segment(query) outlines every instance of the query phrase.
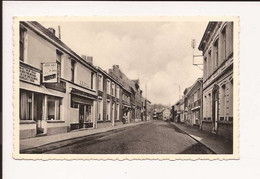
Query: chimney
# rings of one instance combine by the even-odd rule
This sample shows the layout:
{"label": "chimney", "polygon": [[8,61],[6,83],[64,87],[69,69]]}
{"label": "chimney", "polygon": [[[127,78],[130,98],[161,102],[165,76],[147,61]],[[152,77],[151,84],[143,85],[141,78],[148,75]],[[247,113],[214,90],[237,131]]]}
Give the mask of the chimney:
{"label": "chimney", "polygon": [[88,64],[89,62],[92,66],[93,64],[93,57],[91,56],[87,56],[86,60]]}
{"label": "chimney", "polygon": [[55,35],[55,29],[53,28],[48,28],[49,31],[54,35]]}
{"label": "chimney", "polygon": [[81,57],[86,61],[87,61],[87,59],[86,55],[82,55]]}
{"label": "chimney", "polygon": [[119,69],[119,65],[113,65],[113,69]]}

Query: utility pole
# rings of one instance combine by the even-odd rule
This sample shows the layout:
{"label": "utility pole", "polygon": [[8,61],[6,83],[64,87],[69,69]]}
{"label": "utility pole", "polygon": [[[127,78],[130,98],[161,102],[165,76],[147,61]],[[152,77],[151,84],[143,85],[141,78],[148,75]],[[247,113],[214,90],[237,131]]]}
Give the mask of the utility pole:
{"label": "utility pole", "polygon": [[195,63],[195,58],[197,57],[201,57],[204,55],[194,55],[194,51],[196,44],[196,40],[194,39],[192,39],[191,44],[191,46],[193,50],[193,65],[196,66],[203,71],[203,67],[202,69],[199,65],[203,65],[203,62],[202,64],[200,63]]}

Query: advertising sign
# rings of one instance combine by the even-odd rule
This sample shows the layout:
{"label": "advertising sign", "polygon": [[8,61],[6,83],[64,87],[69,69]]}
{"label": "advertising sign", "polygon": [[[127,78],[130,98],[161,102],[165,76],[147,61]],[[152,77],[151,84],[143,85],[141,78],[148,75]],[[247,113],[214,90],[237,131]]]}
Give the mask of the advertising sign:
{"label": "advertising sign", "polygon": [[43,83],[57,83],[58,81],[58,68],[57,63],[53,62],[54,63],[44,63],[43,66],[43,80],[42,78]]}
{"label": "advertising sign", "polygon": [[40,85],[40,73],[36,71],[34,71],[34,70],[24,66],[20,66],[20,77],[19,75],[20,80],[28,82],[33,84]]}

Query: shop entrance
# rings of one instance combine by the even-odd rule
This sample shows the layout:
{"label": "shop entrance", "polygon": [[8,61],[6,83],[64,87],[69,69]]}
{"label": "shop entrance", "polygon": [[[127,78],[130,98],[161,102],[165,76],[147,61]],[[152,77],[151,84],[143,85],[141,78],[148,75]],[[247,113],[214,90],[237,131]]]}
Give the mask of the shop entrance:
{"label": "shop entrance", "polygon": [[92,122],[91,117],[91,105],[83,104],[79,104],[79,128],[86,128],[89,126],[86,126],[86,123],[88,123]]}

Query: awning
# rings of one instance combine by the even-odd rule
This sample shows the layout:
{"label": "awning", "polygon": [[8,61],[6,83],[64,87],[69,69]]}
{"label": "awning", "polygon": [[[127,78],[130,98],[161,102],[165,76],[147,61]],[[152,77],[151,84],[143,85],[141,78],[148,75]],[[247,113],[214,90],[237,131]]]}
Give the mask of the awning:
{"label": "awning", "polygon": [[131,106],[126,104],[123,104],[123,107],[126,107],[131,108]]}
{"label": "awning", "polygon": [[54,96],[60,97],[64,97],[64,93],[60,92],[55,90],[49,89],[42,85],[39,86],[30,84],[25,82],[21,82],[20,80],[19,84],[19,88],[21,89],[25,89],[26,90],[35,92],[49,95]]}
{"label": "awning", "polygon": [[85,104],[90,105],[94,104],[93,103],[93,99],[86,98],[81,96],[74,95],[72,94],[71,98],[73,102]]}

